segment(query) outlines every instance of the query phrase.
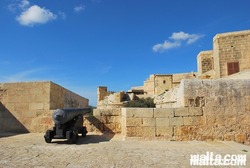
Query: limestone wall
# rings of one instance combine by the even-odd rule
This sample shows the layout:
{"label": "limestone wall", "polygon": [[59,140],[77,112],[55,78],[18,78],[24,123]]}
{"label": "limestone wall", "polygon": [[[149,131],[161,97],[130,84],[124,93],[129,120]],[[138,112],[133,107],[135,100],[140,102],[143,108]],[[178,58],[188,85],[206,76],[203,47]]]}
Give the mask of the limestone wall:
{"label": "limestone wall", "polygon": [[217,106],[229,107],[242,106],[249,106],[250,104],[250,79],[229,79],[207,80],[191,80],[185,79],[187,80],[183,80],[180,86],[182,94],[183,94],[183,98],[180,103],[180,106],[184,107],[186,106],[190,107],[191,106],[197,107],[212,106],[210,107]]}
{"label": "limestone wall", "polygon": [[52,82],[19,82],[17,83],[1,83],[0,86],[0,132],[43,132],[47,129],[53,126],[52,118],[51,117],[53,110],[57,108],[76,107],[84,107],[88,106],[88,99],[83,98]]}
{"label": "limestone wall", "polygon": [[197,57],[198,67],[198,76],[199,76],[213,69],[213,51],[203,51],[199,53]]}
{"label": "limestone wall", "polygon": [[204,108],[198,107],[191,107],[169,108],[132,108],[122,109],[122,135],[126,138],[132,137],[136,137],[156,139],[175,140],[179,141],[188,140],[200,140],[204,141],[211,140],[218,140],[235,141],[241,143],[250,144],[250,108],[246,109],[229,108],[223,107],[215,106],[213,107],[208,107]]}
{"label": "limestone wall", "polygon": [[[194,107],[217,106],[226,106],[230,107],[238,103],[238,105],[247,105],[246,99],[248,99],[250,92],[249,94],[250,82],[249,84],[250,79],[232,79],[224,78],[226,79],[208,80],[201,80],[197,79],[193,80],[189,79],[182,80],[181,84],[177,87],[161,95],[155,97],[156,108],[169,107]],[[170,104],[174,103],[174,106],[170,105]]]}
{"label": "limestone wall", "polygon": [[50,102],[49,100],[50,105],[50,109],[65,108],[80,108],[87,107],[89,103],[89,100],[82,97],[52,82],[50,82]]}

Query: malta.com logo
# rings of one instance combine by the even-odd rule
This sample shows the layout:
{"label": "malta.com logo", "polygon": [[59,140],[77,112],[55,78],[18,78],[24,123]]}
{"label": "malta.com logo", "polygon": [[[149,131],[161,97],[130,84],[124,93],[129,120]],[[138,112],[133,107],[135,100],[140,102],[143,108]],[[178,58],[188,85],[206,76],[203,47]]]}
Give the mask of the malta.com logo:
{"label": "malta.com logo", "polygon": [[246,166],[246,155],[242,154],[227,154],[223,156],[224,155],[219,154],[215,154],[212,152],[207,152],[204,154],[191,154],[190,157],[190,165],[193,166]]}

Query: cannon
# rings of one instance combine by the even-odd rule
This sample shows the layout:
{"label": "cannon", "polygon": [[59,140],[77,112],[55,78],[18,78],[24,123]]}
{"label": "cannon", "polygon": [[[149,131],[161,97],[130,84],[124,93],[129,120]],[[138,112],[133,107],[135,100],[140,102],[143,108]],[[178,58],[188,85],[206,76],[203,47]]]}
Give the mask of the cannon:
{"label": "cannon", "polygon": [[70,141],[72,143],[77,143],[78,139],[78,134],[81,134],[83,138],[84,137],[86,136],[87,132],[87,131],[86,127],[83,127],[83,116],[91,111],[91,108],[79,108],[73,109],[58,109],[53,112],[52,117],[52,118],[54,122],[54,126],[52,130],[47,130],[44,136],[45,142],[50,143],[52,142],[52,139],[66,139]]}

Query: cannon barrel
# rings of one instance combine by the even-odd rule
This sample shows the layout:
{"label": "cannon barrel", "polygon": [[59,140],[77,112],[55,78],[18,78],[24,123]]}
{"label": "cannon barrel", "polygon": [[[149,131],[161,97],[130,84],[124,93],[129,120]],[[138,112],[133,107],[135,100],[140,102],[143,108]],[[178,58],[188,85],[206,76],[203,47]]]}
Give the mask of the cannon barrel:
{"label": "cannon barrel", "polygon": [[55,124],[64,124],[78,116],[81,115],[83,116],[84,115],[91,112],[91,108],[73,108],[69,109],[56,109],[53,113],[52,118]]}

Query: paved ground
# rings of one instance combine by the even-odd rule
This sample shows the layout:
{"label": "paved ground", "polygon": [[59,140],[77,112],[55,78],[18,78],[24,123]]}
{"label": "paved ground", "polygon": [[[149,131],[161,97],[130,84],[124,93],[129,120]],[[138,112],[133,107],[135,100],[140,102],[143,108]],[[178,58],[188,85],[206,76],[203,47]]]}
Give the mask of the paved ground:
{"label": "paved ground", "polygon": [[[113,137],[104,135],[87,135],[87,137],[79,139],[78,144],[69,144],[65,141],[54,141],[50,144],[46,144],[43,138],[43,134],[25,134],[12,136],[0,137],[0,167],[11,167],[26,168],[30,167],[43,168],[59,167],[76,168],[80,167],[107,168],[116,168],[125,167],[138,168],[143,167],[158,168],[186,168],[190,167],[190,154],[204,154],[207,152],[212,152],[223,155],[228,154],[243,154],[247,156],[247,166],[242,166],[246,168],[250,166],[250,147],[232,142],[181,142],[159,141],[154,141],[130,140],[124,141],[118,136]],[[194,166],[197,167],[207,167],[205,166]],[[224,166],[215,166],[219,168]],[[234,168],[239,166],[230,166]],[[210,168],[214,166],[206,166]]]}

